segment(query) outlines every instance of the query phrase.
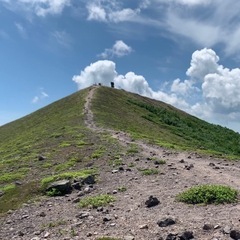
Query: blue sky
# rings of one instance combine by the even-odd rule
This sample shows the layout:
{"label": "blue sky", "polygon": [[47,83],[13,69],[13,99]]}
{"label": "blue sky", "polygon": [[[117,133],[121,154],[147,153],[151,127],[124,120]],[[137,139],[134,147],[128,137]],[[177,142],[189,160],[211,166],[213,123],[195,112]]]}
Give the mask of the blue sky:
{"label": "blue sky", "polygon": [[0,126],[28,114],[76,91],[98,82],[110,86],[111,81],[115,82],[116,87],[169,103],[191,114],[210,122],[222,125],[240,132],[240,2],[235,0],[121,0],[0,0]]}

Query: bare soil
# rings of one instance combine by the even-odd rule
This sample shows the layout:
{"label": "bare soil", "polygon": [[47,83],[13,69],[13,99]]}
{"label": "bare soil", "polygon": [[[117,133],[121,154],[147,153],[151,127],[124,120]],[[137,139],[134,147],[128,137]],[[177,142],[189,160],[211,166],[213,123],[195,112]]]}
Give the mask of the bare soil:
{"label": "bare soil", "polygon": [[[22,208],[15,211],[11,211],[4,217],[0,218],[0,239],[4,240],[15,239],[24,240],[50,239],[54,240],[61,239],[95,239],[106,236],[124,239],[129,236],[136,240],[152,240],[165,239],[169,233],[180,233],[184,231],[192,231],[195,239],[208,240],[213,239],[217,240],[231,239],[228,233],[229,229],[240,229],[240,204],[212,205],[189,205],[175,201],[176,194],[192,186],[202,184],[223,184],[239,189],[240,183],[240,163],[198,155],[192,152],[178,152],[147,144],[141,141],[134,141],[125,132],[118,132],[108,129],[98,128],[94,123],[94,116],[91,110],[91,100],[94,96],[95,86],[89,91],[84,109],[85,117],[85,124],[94,132],[108,132],[124,146],[128,146],[133,143],[138,146],[138,152],[121,156],[124,170],[112,173],[113,168],[107,164],[101,164],[99,180],[87,196],[105,193],[113,194],[117,201],[99,210],[90,208],[84,209],[79,208],[77,201],[79,192],[75,191],[71,194],[61,197],[43,197],[33,202],[25,204]],[[157,221],[169,217],[176,220],[176,224],[166,227],[158,227]],[[160,204],[151,208],[145,207],[145,202],[151,195],[160,199]],[[157,175],[144,176],[139,169],[156,168],[160,171]],[[156,166],[152,158],[165,160],[166,164]],[[212,224],[214,228],[207,231],[203,229],[204,224]],[[83,212],[87,213],[87,217],[80,219],[79,214]],[[193,168],[186,170],[185,165],[193,164]],[[117,189],[125,187],[126,191],[122,192]],[[104,221],[105,216],[109,221]]]}

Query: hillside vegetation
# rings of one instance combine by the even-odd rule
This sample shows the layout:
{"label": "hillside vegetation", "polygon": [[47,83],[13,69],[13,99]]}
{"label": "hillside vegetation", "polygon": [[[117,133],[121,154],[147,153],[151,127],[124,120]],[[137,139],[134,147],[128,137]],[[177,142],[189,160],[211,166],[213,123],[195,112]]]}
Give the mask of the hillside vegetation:
{"label": "hillside vegetation", "polygon": [[[121,161],[119,155],[137,151],[130,144],[130,149],[125,149],[107,132],[97,132],[87,128],[84,123],[84,105],[89,89],[84,89],[52,104],[23,118],[0,127],[0,191],[5,193],[0,199],[0,213],[5,212],[9,209],[13,209],[30,199],[41,194],[41,183],[48,179],[56,179],[65,174],[61,174],[67,172],[69,176],[74,176],[83,170],[91,168],[97,173],[97,167],[101,164]],[[128,132],[134,139],[143,139],[151,143],[166,147],[177,149],[183,149],[198,151],[235,158],[240,157],[240,135],[229,129],[207,123],[164,103],[119,90],[103,87],[95,88],[95,93],[93,97],[92,108],[95,124],[104,127]]]}
{"label": "hillside vegetation", "polygon": [[[89,89],[85,89],[72,95],[58,101],[25,117],[13,122],[0,127],[0,190],[5,193],[0,199],[0,213],[7,211],[9,209],[13,209],[34,196],[41,194],[40,189],[42,180],[49,176],[57,176],[65,172],[83,170],[86,166],[91,165],[93,160],[103,158],[107,154],[106,149],[114,141],[106,135],[93,134],[85,125],[83,111],[86,95]],[[40,155],[45,160],[39,160]]]}
{"label": "hillside vegetation", "polygon": [[192,116],[169,105],[162,102],[147,98],[121,90],[114,90],[103,87],[98,89],[93,105],[93,110],[95,114],[95,120],[100,126],[109,127],[117,130],[126,131],[131,134],[132,137],[138,139],[145,139],[152,143],[167,147],[178,149],[199,151],[217,155],[227,155],[228,157],[239,158],[240,154],[240,134],[218,125],[211,124]]}

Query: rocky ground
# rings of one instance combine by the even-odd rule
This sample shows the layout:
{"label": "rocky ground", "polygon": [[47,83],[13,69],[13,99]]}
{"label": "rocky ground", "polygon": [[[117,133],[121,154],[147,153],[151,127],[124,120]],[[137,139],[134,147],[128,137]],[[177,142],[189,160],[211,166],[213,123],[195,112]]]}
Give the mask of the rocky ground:
{"label": "rocky ground", "polygon": [[[97,128],[93,121],[93,115],[90,108],[91,100],[94,94],[94,88],[92,87],[86,100],[85,108],[86,122],[88,127],[97,132],[107,131],[123,145],[127,146],[132,143],[138,145],[138,152],[121,156],[123,164],[114,168],[108,165],[101,165],[100,174],[97,183],[90,186],[86,186],[80,191],[75,190],[70,194],[60,197],[43,197],[33,202],[25,204],[22,208],[15,211],[11,211],[4,217],[0,219],[0,239],[4,240],[15,239],[23,240],[58,239],[73,239],[90,240],[105,236],[126,240],[195,239],[221,240],[226,239],[240,239],[234,231],[240,230],[240,204],[235,204],[198,206],[185,204],[175,201],[176,195],[191,186],[201,184],[224,184],[238,189],[240,185],[240,163],[206,157],[193,153],[171,151],[153,145],[149,145],[140,141],[133,141],[126,133]],[[116,201],[105,207],[93,209],[89,208],[79,208],[78,200],[85,196],[97,195],[102,193],[111,194],[115,197]],[[144,176],[140,170],[145,168],[158,169],[159,173],[155,175]],[[147,207],[146,202],[151,195],[159,201],[151,207]],[[154,159],[165,160],[165,164],[158,164]]]}

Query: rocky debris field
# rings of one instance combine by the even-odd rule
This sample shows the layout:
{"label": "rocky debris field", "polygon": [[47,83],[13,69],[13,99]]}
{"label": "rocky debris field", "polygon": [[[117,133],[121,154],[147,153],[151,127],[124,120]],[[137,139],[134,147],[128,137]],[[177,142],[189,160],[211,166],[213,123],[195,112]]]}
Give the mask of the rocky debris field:
{"label": "rocky debris field", "polygon": [[[96,183],[92,182],[82,185],[63,196],[51,197],[44,196],[23,205],[20,209],[8,212],[4,217],[0,218],[0,239],[5,240],[13,239],[22,240],[38,240],[42,239],[61,240],[111,239],[134,240],[171,240],[178,239],[183,240],[192,239],[209,240],[240,239],[240,203],[213,205],[189,205],[176,201],[177,194],[193,186],[203,184],[220,184],[230,186],[238,190],[240,185],[240,162],[232,162],[222,159],[215,159],[211,157],[207,157],[194,153],[170,151],[157,146],[147,144],[140,141],[133,141],[126,133],[106,130],[124,146],[128,146],[133,143],[138,146],[138,151],[127,155],[122,153],[121,164],[115,166],[100,164]],[[104,206],[94,207],[79,207],[79,201],[89,196],[97,196],[101,194],[113,195],[114,201]],[[93,131],[105,131],[96,127],[93,122],[92,114],[90,110],[90,102],[93,92],[91,94],[85,105],[86,123]],[[152,170],[146,173],[148,169]]]}

